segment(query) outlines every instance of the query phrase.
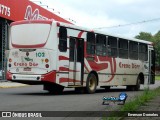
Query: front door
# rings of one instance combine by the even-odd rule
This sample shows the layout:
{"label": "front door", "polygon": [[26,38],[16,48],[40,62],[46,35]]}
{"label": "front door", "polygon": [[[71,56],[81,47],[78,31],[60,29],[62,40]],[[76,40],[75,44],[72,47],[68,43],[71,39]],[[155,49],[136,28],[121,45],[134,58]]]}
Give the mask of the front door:
{"label": "front door", "polygon": [[155,51],[154,50],[150,50],[149,53],[150,57],[149,64],[150,67],[149,70],[150,68],[149,72],[150,70],[149,76],[149,80],[150,84],[155,84]]}
{"label": "front door", "polygon": [[83,70],[84,66],[83,68],[84,64],[84,39],[72,37],[70,37],[69,46],[70,51],[69,54],[69,81],[68,85],[74,86],[77,85],[83,85],[83,74],[84,68]]}

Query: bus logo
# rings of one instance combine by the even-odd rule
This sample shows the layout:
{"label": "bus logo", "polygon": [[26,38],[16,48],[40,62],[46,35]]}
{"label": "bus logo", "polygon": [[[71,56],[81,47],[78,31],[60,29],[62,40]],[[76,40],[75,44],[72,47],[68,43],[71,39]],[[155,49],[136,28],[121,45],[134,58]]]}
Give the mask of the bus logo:
{"label": "bus logo", "polygon": [[32,61],[33,63],[33,59],[32,59],[28,57],[24,57],[25,60],[28,61]]}

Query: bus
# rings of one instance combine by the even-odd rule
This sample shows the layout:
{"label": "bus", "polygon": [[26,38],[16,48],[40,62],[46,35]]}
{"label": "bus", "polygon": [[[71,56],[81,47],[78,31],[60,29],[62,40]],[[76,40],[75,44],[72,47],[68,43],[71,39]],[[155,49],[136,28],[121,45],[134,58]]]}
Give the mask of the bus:
{"label": "bus", "polygon": [[64,88],[75,88],[75,91],[84,91],[88,93],[95,93],[97,88],[103,88],[108,91],[112,86],[125,86],[129,90],[140,90],[140,84],[155,84],[155,53],[153,43],[148,41],[140,40],[132,38],[124,38],[124,37],[107,34],[107,33],[80,27],[75,25],[69,24],[64,23],[51,20],[26,20],[24,21],[19,21],[11,23],[9,33],[9,47],[7,61],[7,69],[6,78],[10,81],[34,85],[42,84],[44,86],[44,90],[48,90],[49,92],[56,93],[62,92]]}

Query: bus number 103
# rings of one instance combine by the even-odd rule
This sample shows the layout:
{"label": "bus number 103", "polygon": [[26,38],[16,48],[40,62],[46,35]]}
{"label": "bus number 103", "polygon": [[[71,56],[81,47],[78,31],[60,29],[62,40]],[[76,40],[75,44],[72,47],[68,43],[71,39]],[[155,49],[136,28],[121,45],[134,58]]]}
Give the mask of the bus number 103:
{"label": "bus number 103", "polygon": [[36,57],[45,57],[45,53],[43,52],[38,52],[37,54],[36,52]]}

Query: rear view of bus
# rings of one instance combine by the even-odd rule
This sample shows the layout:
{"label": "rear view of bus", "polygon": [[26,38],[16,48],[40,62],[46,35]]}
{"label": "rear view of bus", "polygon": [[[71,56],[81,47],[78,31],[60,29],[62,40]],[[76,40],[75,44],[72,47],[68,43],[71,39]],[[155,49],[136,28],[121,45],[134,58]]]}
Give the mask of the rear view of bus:
{"label": "rear view of bus", "polygon": [[56,29],[51,28],[55,26],[53,24],[52,26],[52,21],[42,21],[38,20],[36,21],[21,21],[12,23],[10,28],[9,43],[9,53],[7,65],[7,80],[11,80],[11,81],[29,84],[42,84],[53,83],[55,82],[56,70],[56,59],[57,61],[56,52],[57,48],[56,39],[57,34],[56,33]]}

